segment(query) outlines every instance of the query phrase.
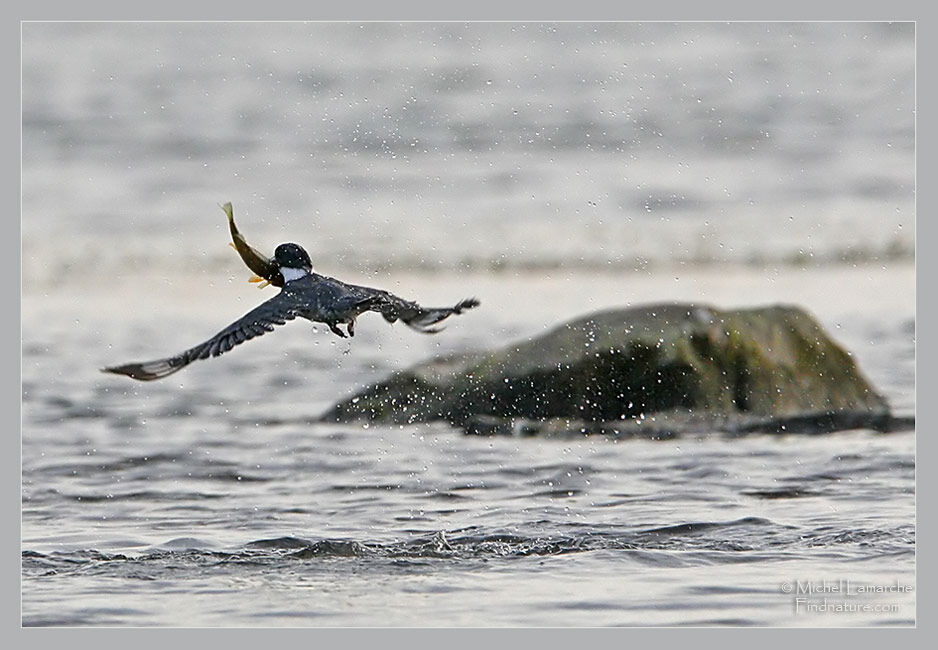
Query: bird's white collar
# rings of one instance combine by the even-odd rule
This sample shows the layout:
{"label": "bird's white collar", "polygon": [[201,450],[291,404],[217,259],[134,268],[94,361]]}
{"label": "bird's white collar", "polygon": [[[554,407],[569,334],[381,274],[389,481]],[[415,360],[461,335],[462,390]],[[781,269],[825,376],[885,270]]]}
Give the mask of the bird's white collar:
{"label": "bird's white collar", "polygon": [[280,271],[285,283],[304,277],[309,275],[309,271],[305,269],[286,267],[281,267]]}

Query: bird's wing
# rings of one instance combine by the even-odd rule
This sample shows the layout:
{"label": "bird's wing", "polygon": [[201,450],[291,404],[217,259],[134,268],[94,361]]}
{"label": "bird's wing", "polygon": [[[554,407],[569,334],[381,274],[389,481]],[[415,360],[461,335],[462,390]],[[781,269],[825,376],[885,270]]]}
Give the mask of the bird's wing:
{"label": "bird's wing", "polygon": [[432,326],[455,314],[459,314],[480,304],[478,300],[474,298],[464,299],[452,307],[434,308],[426,308],[413,301],[408,301],[386,291],[357,285],[346,285],[359,296],[359,303],[362,307],[361,311],[374,311],[380,313],[389,324],[400,320],[413,329],[423,333],[435,333],[442,329]]}
{"label": "bird's wing", "polygon": [[208,340],[175,356],[147,362],[126,364],[102,369],[103,372],[125,375],[134,379],[145,381],[160,379],[176,372],[196,360],[217,356],[226,352],[244,342],[274,330],[274,325],[281,325],[295,318],[303,312],[304,303],[296,293],[284,290],[274,297],[255,308]]}

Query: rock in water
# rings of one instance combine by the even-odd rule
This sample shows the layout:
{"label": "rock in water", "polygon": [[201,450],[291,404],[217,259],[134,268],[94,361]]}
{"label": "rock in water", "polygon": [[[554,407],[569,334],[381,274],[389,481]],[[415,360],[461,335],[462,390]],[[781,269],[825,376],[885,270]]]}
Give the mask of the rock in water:
{"label": "rock in water", "polygon": [[364,420],[403,423],[443,420],[476,433],[535,433],[545,428],[538,423],[559,421],[584,432],[627,433],[643,423],[657,421],[667,434],[701,429],[730,431],[783,430],[821,431],[861,426],[883,428],[890,417],[887,403],[862,376],[850,354],[834,342],[808,313],[798,307],[780,306],[726,311],[695,304],[662,304],[601,312],[566,323],[539,337],[490,352],[465,354],[436,359],[399,372],[332,407],[322,418],[331,421]]}

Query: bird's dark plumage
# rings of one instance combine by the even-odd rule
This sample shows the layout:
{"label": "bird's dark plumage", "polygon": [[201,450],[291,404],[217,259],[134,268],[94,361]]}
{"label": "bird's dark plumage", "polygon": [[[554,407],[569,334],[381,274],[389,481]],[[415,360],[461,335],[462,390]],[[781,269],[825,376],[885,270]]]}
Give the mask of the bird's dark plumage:
{"label": "bird's dark plumage", "polygon": [[[367,311],[379,312],[389,324],[400,320],[417,331],[431,334],[440,330],[433,326],[454,314],[459,314],[480,304],[475,298],[463,300],[451,308],[426,308],[382,290],[347,284],[333,278],[314,273],[310,270],[300,277],[286,281],[280,293],[252,310],[208,340],[175,356],[153,361],[103,368],[104,372],[119,374],[145,381],[163,378],[180,370],[194,361],[220,355],[242,343],[271,331],[277,326],[299,317],[327,324],[331,331],[342,337],[353,336],[356,316]],[[282,270],[300,268],[292,265],[302,262],[306,268],[310,266],[309,257],[303,249],[295,244],[285,244],[278,247],[275,257]],[[338,328],[339,324],[346,324],[347,335]]]}
{"label": "bird's dark plumage", "polygon": [[[221,206],[227,216],[233,245],[243,261],[256,275],[251,281],[265,281],[260,286],[271,284],[282,289],[279,294],[255,308],[208,340],[175,356],[153,361],[103,368],[104,372],[124,375],[145,381],[163,378],[185,367],[194,361],[220,355],[244,342],[273,330],[277,326],[299,317],[326,324],[332,332],[341,337],[354,336],[355,317],[367,311],[379,312],[389,324],[400,320],[415,330],[426,333],[438,332],[440,328],[434,326],[451,315],[458,314],[479,304],[476,299],[466,299],[448,308],[426,308],[382,290],[344,283],[336,279],[314,273],[308,253],[299,244],[287,243],[278,246],[273,257],[269,257],[249,245],[236,227],[231,203]],[[340,324],[346,324],[346,332],[338,328]]]}
{"label": "bird's dark plumage", "polygon": [[311,269],[312,263],[308,253],[300,246],[294,243],[286,243],[278,246],[275,250],[274,260],[280,268]]}

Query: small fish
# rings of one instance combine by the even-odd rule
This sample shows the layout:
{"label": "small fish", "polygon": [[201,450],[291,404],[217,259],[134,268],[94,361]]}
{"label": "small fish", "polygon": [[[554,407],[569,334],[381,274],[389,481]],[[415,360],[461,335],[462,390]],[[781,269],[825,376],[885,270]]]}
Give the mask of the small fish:
{"label": "small fish", "polygon": [[266,256],[248,244],[243,236],[239,231],[234,221],[232,204],[228,202],[221,206],[227,216],[232,240],[231,246],[237,251],[244,262],[255,275],[248,280],[253,283],[259,283],[259,289],[270,285],[283,288],[284,279],[274,258]]}

